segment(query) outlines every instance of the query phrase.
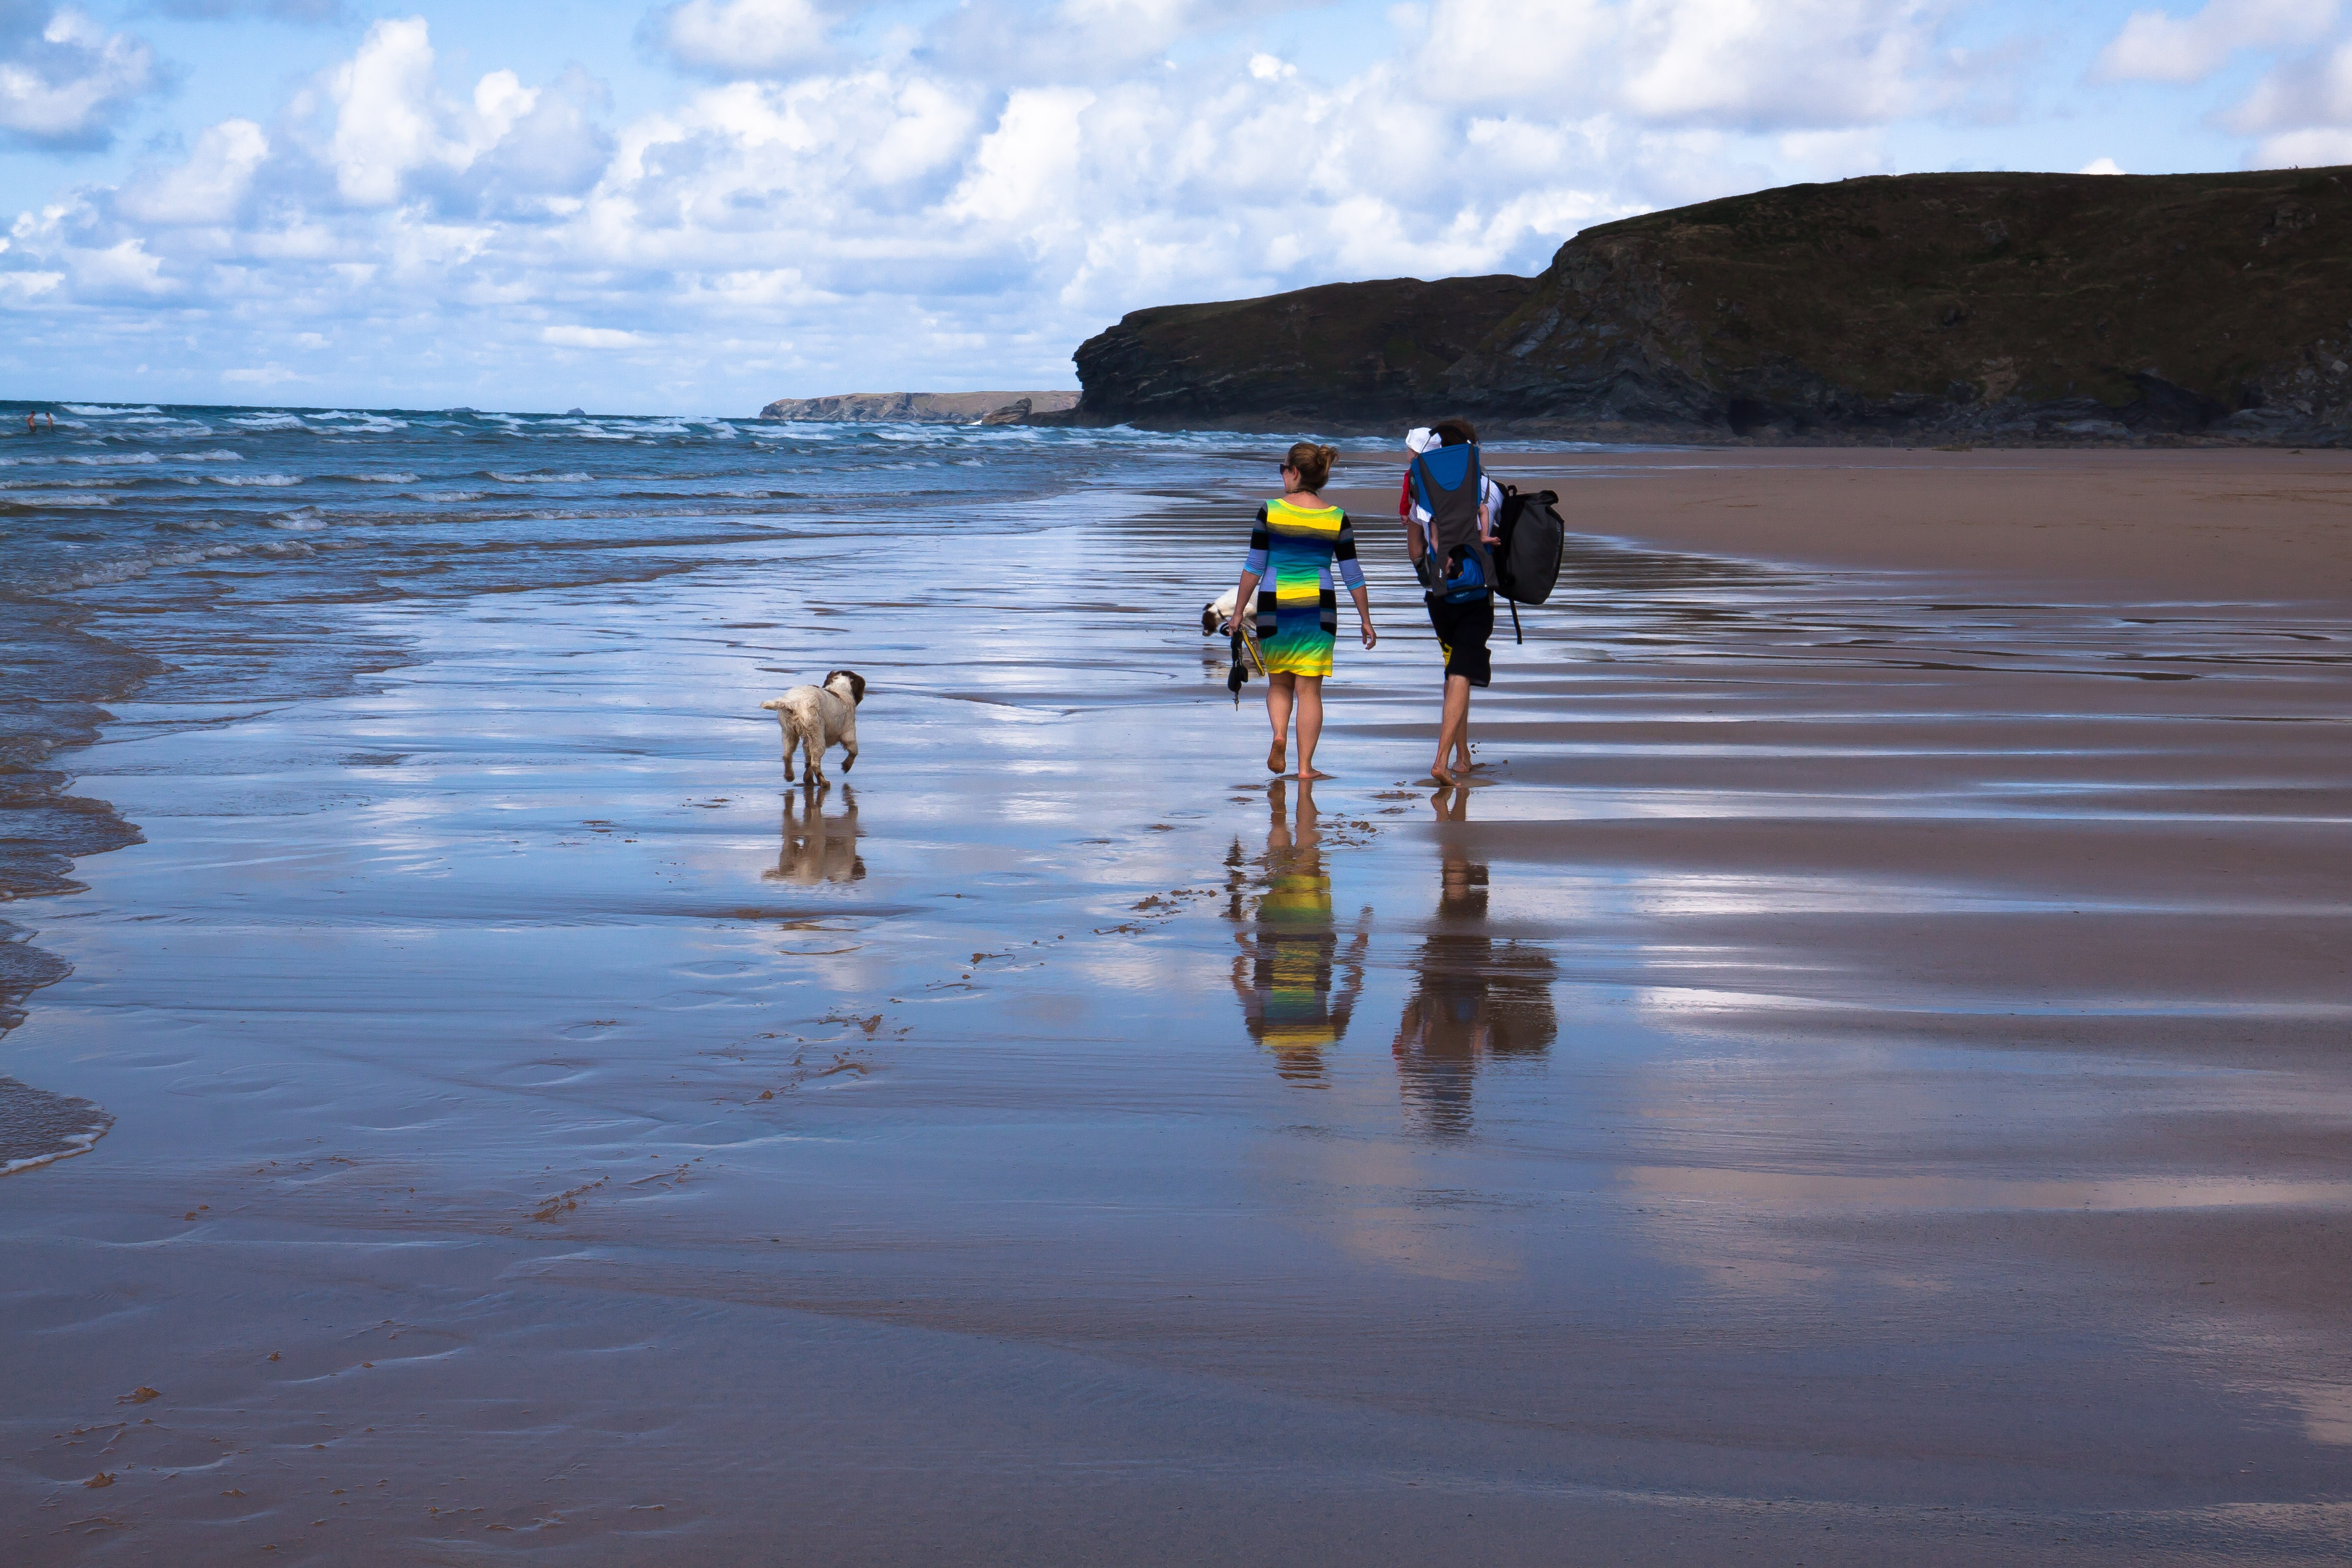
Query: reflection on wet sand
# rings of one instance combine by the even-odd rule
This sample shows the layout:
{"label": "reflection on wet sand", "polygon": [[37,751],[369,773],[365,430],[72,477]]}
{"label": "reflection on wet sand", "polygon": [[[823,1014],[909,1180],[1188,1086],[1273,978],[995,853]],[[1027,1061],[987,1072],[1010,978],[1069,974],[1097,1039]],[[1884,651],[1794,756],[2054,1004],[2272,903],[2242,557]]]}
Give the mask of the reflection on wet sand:
{"label": "reflection on wet sand", "polygon": [[763,880],[782,880],[802,885],[856,881],[866,878],[866,868],[856,847],[860,835],[855,790],[845,783],[842,786],[842,813],[827,816],[823,809],[833,786],[829,783],[784,792],[781,831],[782,844],[776,866],[761,872]]}
{"label": "reflection on wet sand", "polygon": [[[1273,1053],[1284,1079],[1320,1084],[1324,1069],[1323,1050],[1342,1039],[1363,984],[1370,909],[1362,910],[1344,959],[1333,914],[1331,886],[1310,782],[1300,780],[1295,819],[1286,820],[1286,782],[1268,785],[1270,817],[1258,899],[1244,911],[1247,858],[1237,838],[1227,859],[1234,891],[1228,915],[1250,924],[1235,938],[1244,951],[1233,961],[1233,982],[1252,1038]],[[1344,968],[1345,981],[1334,994],[1334,973]]]}
{"label": "reflection on wet sand", "polygon": [[[1547,1050],[1558,1035],[1558,1021],[1550,992],[1556,968],[1549,953],[1510,941],[1498,944],[1487,931],[1488,866],[1470,859],[1458,843],[1447,843],[1442,849],[1440,899],[1433,927],[1415,959],[1416,984],[1402,1011],[1393,1047],[1406,1110],[1431,1137],[1461,1137],[1471,1129],[1472,1080],[1481,1059],[1490,1057],[1537,1056]],[[1440,787],[1430,802],[1440,824],[1465,822],[1470,789]]]}

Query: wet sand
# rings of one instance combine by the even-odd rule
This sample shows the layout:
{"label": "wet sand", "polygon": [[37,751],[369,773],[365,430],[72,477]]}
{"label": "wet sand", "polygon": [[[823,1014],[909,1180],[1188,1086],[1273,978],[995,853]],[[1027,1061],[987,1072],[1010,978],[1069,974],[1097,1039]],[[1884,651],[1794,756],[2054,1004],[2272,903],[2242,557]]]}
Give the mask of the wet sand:
{"label": "wet sand", "polygon": [[[1473,713],[1488,782],[1464,793],[1410,788],[1430,750],[1434,656],[1391,531],[1366,529],[1382,647],[1342,646],[1318,786],[1267,785],[1255,688],[1235,713],[1196,608],[1235,574],[1245,511],[1137,502],[1080,531],[942,542],[890,618],[809,605],[778,575],[716,568],[637,585],[351,609],[350,635],[412,642],[415,661],[354,696],[235,708],[131,702],[73,768],[147,838],[75,866],[84,884],[23,916],[74,967],[7,1039],[9,1070],[118,1117],[92,1152],[2,1180],[0,1504],[16,1561],[650,1562],[1559,1561],[1864,1563],[2339,1561],[2351,1541],[2352,1369],[2340,1306],[2352,1284],[2344,510],[2352,468],[2336,456],[1807,452],[1545,458],[1579,538],[1570,578]],[[869,676],[859,766],[816,799],[780,786],[763,694],[842,663]],[[1105,600],[1038,594],[1085,551]]]}

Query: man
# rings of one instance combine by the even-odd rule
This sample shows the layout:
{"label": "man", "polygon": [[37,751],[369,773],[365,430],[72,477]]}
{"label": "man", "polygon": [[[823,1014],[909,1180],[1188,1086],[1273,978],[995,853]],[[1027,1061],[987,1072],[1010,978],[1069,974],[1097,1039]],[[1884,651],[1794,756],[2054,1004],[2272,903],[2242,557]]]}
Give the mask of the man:
{"label": "man", "polygon": [[1400,505],[1405,515],[1408,549],[1426,595],[1428,612],[1444,659],[1444,692],[1437,753],[1429,773],[1442,784],[1465,782],[1474,765],[1466,726],[1471,690],[1491,683],[1489,643],[1493,629],[1494,523],[1501,504],[1500,489],[1483,472],[1475,428],[1457,417],[1407,436],[1414,455]]}

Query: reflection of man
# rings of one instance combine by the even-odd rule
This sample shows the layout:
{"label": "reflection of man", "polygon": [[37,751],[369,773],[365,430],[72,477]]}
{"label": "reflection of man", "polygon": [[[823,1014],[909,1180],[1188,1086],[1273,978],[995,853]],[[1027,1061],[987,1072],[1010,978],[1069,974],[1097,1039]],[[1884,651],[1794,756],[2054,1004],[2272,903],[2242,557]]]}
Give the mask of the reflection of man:
{"label": "reflection of man", "polygon": [[[1472,860],[1458,838],[1442,848],[1441,889],[1434,931],[1424,941],[1416,963],[1416,987],[1405,1005],[1393,1046],[1402,1097],[1409,1112],[1433,1136],[1460,1136],[1470,1131],[1472,1082],[1479,1061],[1487,1057],[1542,1054],[1553,1041],[1559,1029],[1549,993],[1555,968],[1548,953],[1513,942],[1498,944],[1487,934],[1488,867]],[[1440,824],[1465,822],[1469,790],[1440,787],[1431,801]]]}
{"label": "reflection of man", "polygon": [[845,812],[828,817],[822,806],[832,787],[829,784],[804,792],[786,790],[782,826],[782,846],[776,868],[761,870],[762,879],[783,880],[802,885],[861,880],[867,871],[856,848],[859,834],[855,790],[843,784]]}
{"label": "reflection of man", "polygon": [[[1322,1050],[1342,1038],[1362,985],[1369,933],[1359,928],[1344,961],[1339,957],[1329,878],[1324,863],[1311,782],[1300,780],[1295,827],[1284,819],[1284,782],[1269,785],[1270,817],[1263,887],[1250,929],[1235,938],[1244,951],[1234,960],[1233,981],[1251,1037],[1275,1054],[1278,1073],[1287,1079],[1316,1081],[1323,1076]],[[1333,993],[1334,972],[1344,964],[1348,974],[1336,997]]]}

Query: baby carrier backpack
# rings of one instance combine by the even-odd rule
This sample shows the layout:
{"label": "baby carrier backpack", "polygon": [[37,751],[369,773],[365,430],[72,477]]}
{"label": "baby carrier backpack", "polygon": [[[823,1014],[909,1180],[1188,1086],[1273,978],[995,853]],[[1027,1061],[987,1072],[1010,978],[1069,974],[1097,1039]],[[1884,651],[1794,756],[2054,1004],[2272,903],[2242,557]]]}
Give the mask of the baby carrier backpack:
{"label": "baby carrier backpack", "polygon": [[1411,470],[1416,502],[1429,513],[1429,551],[1416,563],[1428,596],[1452,602],[1468,602],[1490,594],[1496,580],[1496,563],[1479,536],[1478,515],[1484,479],[1478,447],[1472,442],[1432,448],[1415,456]]}
{"label": "baby carrier backpack", "polygon": [[1517,604],[1544,605],[1556,584],[1564,553],[1565,526],[1556,509],[1559,497],[1551,490],[1521,493],[1507,484],[1504,503],[1496,525],[1497,542],[1494,552],[1496,587],[1511,604],[1516,639],[1521,641],[1516,607]]}

